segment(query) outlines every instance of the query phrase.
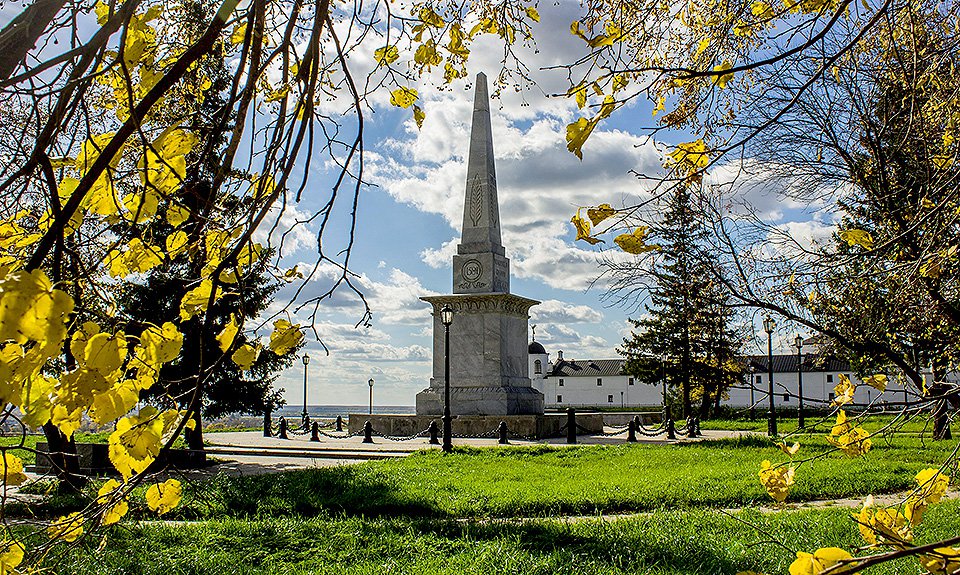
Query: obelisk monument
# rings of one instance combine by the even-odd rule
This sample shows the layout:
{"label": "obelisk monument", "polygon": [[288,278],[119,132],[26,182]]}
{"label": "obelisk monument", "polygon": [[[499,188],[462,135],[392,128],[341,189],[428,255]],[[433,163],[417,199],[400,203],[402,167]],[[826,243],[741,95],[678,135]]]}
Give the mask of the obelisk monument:
{"label": "obelisk monument", "polygon": [[433,374],[429,387],[416,395],[416,415],[438,415],[443,413],[444,360],[444,330],[438,313],[445,304],[454,310],[454,320],[450,327],[450,364],[451,414],[456,415],[526,415],[543,413],[543,395],[531,386],[528,371],[528,312],[538,301],[510,294],[509,265],[501,239],[496,176],[486,77],[483,73],[477,75],[468,162],[461,242],[453,259],[453,294],[420,298],[433,306]]}

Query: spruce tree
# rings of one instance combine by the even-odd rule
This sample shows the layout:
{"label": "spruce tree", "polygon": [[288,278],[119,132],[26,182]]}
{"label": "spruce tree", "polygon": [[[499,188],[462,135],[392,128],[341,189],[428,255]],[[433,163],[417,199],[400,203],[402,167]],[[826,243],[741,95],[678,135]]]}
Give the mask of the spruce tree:
{"label": "spruce tree", "polygon": [[631,319],[634,329],[618,351],[627,358],[625,371],[644,382],[653,383],[665,376],[669,388],[679,393],[683,416],[688,417],[694,414],[692,403],[696,392],[701,396],[700,416],[708,416],[712,401],[718,398],[734,378],[736,349],[735,336],[730,327],[732,313],[725,295],[716,279],[718,273],[704,249],[706,232],[693,206],[689,188],[679,184],[670,196],[662,220],[652,231],[661,247],[660,258],[651,273],[653,282],[645,308],[648,316],[638,320]]}

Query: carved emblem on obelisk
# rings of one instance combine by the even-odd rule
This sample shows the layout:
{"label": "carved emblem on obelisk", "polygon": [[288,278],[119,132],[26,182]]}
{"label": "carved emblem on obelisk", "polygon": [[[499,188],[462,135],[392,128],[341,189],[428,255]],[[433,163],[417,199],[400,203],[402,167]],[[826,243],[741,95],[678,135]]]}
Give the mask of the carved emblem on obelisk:
{"label": "carved emblem on obelisk", "polygon": [[479,226],[479,223],[482,215],[483,187],[482,180],[478,174],[474,178],[471,193],[470,217],[472,222],[475,227]]}

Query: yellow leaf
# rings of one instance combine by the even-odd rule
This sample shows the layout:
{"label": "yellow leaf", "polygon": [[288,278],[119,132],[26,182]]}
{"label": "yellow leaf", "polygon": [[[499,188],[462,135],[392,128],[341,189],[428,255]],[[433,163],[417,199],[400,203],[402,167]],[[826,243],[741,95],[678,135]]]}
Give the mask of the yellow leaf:
{"label": "yellow leaf", "polygon": [[5,539],[0,544],[0,574],[4,575],[9,574],[17,573],[16,569],[22,562],[24,555],[24,548],[20,541]]}
{"label": "yellow leaf", "polygon": [[883,374],[875,374],[877,375],[868,376],[863,378],[863,382],[868,385],[875,388],[881,392],[885,391],[888,381],[887,375]]}
{"label": "yellow leaf", "polygon": [[573,87],[568,90],[568,95],[574,95],[578,108],[582,109],[585,105],[587,100],[587,88],[586,84],[582,83],[578,85]]}
{"label": "yellow leaf", "polygon": [[[851,560],[852,556],[847,552],[841,549],[834,547],[818,549],[814,554],[802,552],[797,552],[797,559],[790,565],[789,570],[790,575],[818,575],[827,569],[842,561]],[[842,573],[843,569],[830,572],[832,573]]]}
{"label": "yellow leaf", "polygon": [[612,88],[614,92],[616,92],[628,86],[629,85],[629,81],[626,75],[622,74],[616,74],[613,78]]}
{"label": "yellow leaf", "polygon": [[763,20],[767,20],[771,19],[776,15],[771,5],[767,1],[759,0],[752,3],[751,8],[751,13],[757,18]]}
{"label": "yellow leaf", "polygon": [[918,484],[918,496],[921,497],[926,504],[933,504],[939,502],[946,492],[950,478],[934,468],[927,468],[917,473],[915,477]]}
{"label": "yellow leaf", "polygon": [[419,13],[419,18],[425,25],[440,28],[444,26],[444,21],[435,11],[428,7],[423,7]]}
{"label": "yellow leaf", "polygon": [[376,49],[374,53],[375,60],[378,65],[387,65],[396,61],[399,57],[399,52],[396,46],[392,45],[387,45],[383,47]]}
{"label": "yellow leaf", "polygon": [[5,451],[2,455],[2,464],[3,468],[2,483],[6,486],[15,486],[20,485],[27,480],[24,470],[22,459]]}
{"label": "yellow leaf", "polygon": [[128,413],[136,404],[139,398],[139,388],[134,380],[125,379],[117,383],[110,389],[95,396],[88,414],[92,420],[101,425],[111,422]]}
{"label": "yellow leaf", "polygon": [[140,345],[137,349],[138,357],[147,363],[156,367],[161,364],[170,362],[178,356],[183,343],[183,336],[172,322],[165,322],[161,327],[151,326],[145,329],[140,335]]}
{"label": "yellow leaf", "polygon": [[669,155],[673,162],[681,168],[690,173],[703,169],[709,164],[709,157],[706,144],[701,138],[695,141],[678,144],[674,150]]}
{"label": "yellow leaf", "polygon": [[779,443],[778,446],[782,452],[789,456],[793,456],[798,452],[800,448],[800,444],[795,442],[792,446],[789,446],[785,443]]}
{"label": "yellow leaf", "polygon": [[772,498],[779,503],[782,503],[788,495],[790,489],[795,481],[795,468],[783,466],[773,467],[769,460],[764,460],[761,465],[761,469],[758,474],[761,483]]}
{"label": "yellow leaf", "polygon": [[237,45],[243,43],[246,33],[248,23],[244,22],[237,25],[233,30],[230,37],[230,43],[233,45]]}
{"label": "yellow leaf", "polygon": [[[126,498],[121,498],[116,503],[107,508],[104,512],[100,523],[105,526],[117,523],[128,512],[129,506]],[[110,479],[102,485],[98,492],[96,503],[100,505],[106,505],[115,499],[114,493],[121,489],[123,485],[115,479]]]}
{"label": "yellow leaf", "polygon": [[422,128],[423,123],[425,118],[425,114],[422,109],[418,106],[414,105],[413,110],[413,116],[418,129]]}
{"label": "yellow leaf", "polygon": [[627,233],[619,235],[613,241],[625,252],[637,255],[660,249],[660,246],[646,243],[646,238],[650,229],[646,226],[639,226],[631,233]]}
{"label": "yellow leaf", "polygon": [[279,355],[285,355],[291,350],[295,348],[302,342],[304,337],[299,324],[291,324],[287,319],[281,319],[274,322],[274,330],[271,335],[270,340],[270,350]]}
{"label": "yellow leaf", "polygon": [[580,117],[577,121],[567,125],[566,130],[566,139],[568,151],[574,153],[578,158],[582,160],[582,147],[598,123],[594,120],[589,120]]}
{"label": "yellow leaf", "polygon": [[840,374],[838,382],[834,388],[835,397],[832,403],[837,406],[841,406],[851,402],[854,400],[855,390],[855,386],[846,374]]}
{"label": "yellow leaf", "polygon": [[168,479],[164,483],[152,485],[146,492],[145,497],[148,507],[159,515],[167,513],[178,505],[182,496],[182,488],[180,482],[175,479]]}
{"label": "yellow leaf", "polygon": [[929,554],[920,555],[920,562],[928,572],[938,575],[954,574],[960,571],[960,549],[951,547],[937,547]]}
{"label": "yellow leaf", "polygon": [[526,13],[530,19],[536,22],[540,22],[540,16],[536,8],[532,6],[529,6],[524,9]]}
{"label": "yellow leaf", "polygon": [[[203,280],[199,286],[187,292],[181,300],[180,307],[180,317],[181,321],[187,321],[199,313],[205,312],[210,302],[211,294],[213,290],[213,285],[211,280]],[[214,299],[219,295],[219,288]]]}
{"label": "yellow leaf", "polygon": [[603,241],[590,235],[591,226],[589,222],[580,216],[580,210],[578,210],[577,214],[572,217],[571,221],[574,225],[577,232],[575,240],[583,240],[593,245],[600,243]]}
{"label": "yellow leaf", "polygon": [[872,250],[874,241],[871,234],[865,230],[855,229],[839,231],[840,240],[847,242],[848,246],[859,246],[867,250]]}
{"label": "yellow leaf", "polygon": [[417,90],[405,87],[401,87],[391,92],[390,103],[394,106],[404,108],[408,108],[416,102],[418,98],[418,94]]}
{"label": "yellow leaf", "polygon": [[8,274],[0,280],[0,341],[11,340],[19,344],[24,344],[30,341],[36,342],[52,353],[57,353],[62,343],[66,338],[66,322],[74,307],[73,301],[67,293],[53,288],[52,284],[44,272],[38,269],[31,272],[21,271]]}
{"label": "yellow leaf", "polygon": [[171,205],[166,211],[166,219],[169,224],[174,227],[178,227],[189,218],[190,212],[188,208],[176,205]]}
{"label": "yellow leaf", "polygon": [[[734,75],[733,73],[715,75],[713,81],[719,88],[723,89],[726,88],[728,82],[733,79]],[[727,59],[721,64],[714,67],[713,72],[721,72],[732,68],[732,64]]]}
{"label": "yellow leaf", "polygon": [[259,346],[255,347],[250,344],[244,344],[237,349],[231,356],[233,362],[244,370],[249,370],[258,357],[260,350]]}
{"label": "yellow leaf", "polygon": [[165,245],[168,257],[172,259],[175,258],[185,251],[187,246],[188,238],[187,234],[181,230],[177,230],[168,236],[165,241]]}
{"label": "yellow leaf", "polygon": [[604,203],[596,207],[598,208],[591,208],[587,210],[587,215],[593,225],[595,226],[610,217],[616,214],[616,210],[612,208],[609,204]]}
{"label": "yellow leaf", "polygon": [[60,517],[47,528],[50,539],[60,539],[69,543],[74,541],[82,535],[84,530],[84,518],[80,512],[73,512],[68,515]]}
{"label": "yellow leaf", "polygon": [[151,406],[146,406],[137,415],[121,418],[116,425],[116,429],[108,438],[109,453],[110,460],[125,479],[143,471],[153,462],[160,451],[164,427],[162,419],[157,409]]}
{"label": "yellow leaf", "polygon": [[239,328],[236,322],[235,314],[230,313],[229,321],[220,333],[216,337],[216,339],[222,352],[226,353],[233,343]]}

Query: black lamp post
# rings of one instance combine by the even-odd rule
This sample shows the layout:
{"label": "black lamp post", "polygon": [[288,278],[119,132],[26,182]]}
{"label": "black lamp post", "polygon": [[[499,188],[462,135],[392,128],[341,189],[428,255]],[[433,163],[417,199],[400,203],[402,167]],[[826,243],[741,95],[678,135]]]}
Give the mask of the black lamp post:
{"label": "black lamp post", "polygon": [[666,364],[666,356],[661,356],[661,379],[662,385],[663,417],[664,425],[670,417],[668,405],[667,387]]}
{"label": "black lamp post", "polygon": [[304,367],[304,378],[303,401],[303,410],[301,416],[303,426],[306,427],[308,424],[307,397],[307,369],[310,359],[308,355],[304,354],[302,358],[302,362]]}
{"label": "black lamp post", "polygon": [[442,450],[448,454],[452,450],[452,437],[450,403],[450,370],[449,347],[449,328],[453,320],[454,313],[452,308],[448,305],[444,305],[440,312],[440,320],[444,327],[444,414],[442,420],[443,425],[442,436]]}
{"label": "black lamp post", "polygon": [[797,349],[797,359],[798,363],[797,367],[798,383],[798,394],[799,398],[798,411],[798,428],[802,429],[805,425],[803,397],[802,372],[802,367],[803,357],[802,355],[803,339],[798,333],[794,340],[794,344]]}
{"label": "black lamp post", "polygon": [[373,393],[374,379],[370,378],[368,381],[369,389],[369,414],[373,415],[372,414],[373,398]]}
{"label": "black lamp post", "polygon": [[752,422],[755,418],[755,408],[756,404],[755,397],[755,390],[756,380],[755,375],[756,369],[754,365],[750,365],[748,370],[750,398],[749,418]]}
{"label": "black lamp post", "polygon": [[774,321],[768,314],[763,321],[763,328],[768,336],[768,390],[769,402],[768,425],[768,434],[772,437],[777,436],[777,425],[774,401],[773,369],[772,348],[772,334],[776,326]]}

